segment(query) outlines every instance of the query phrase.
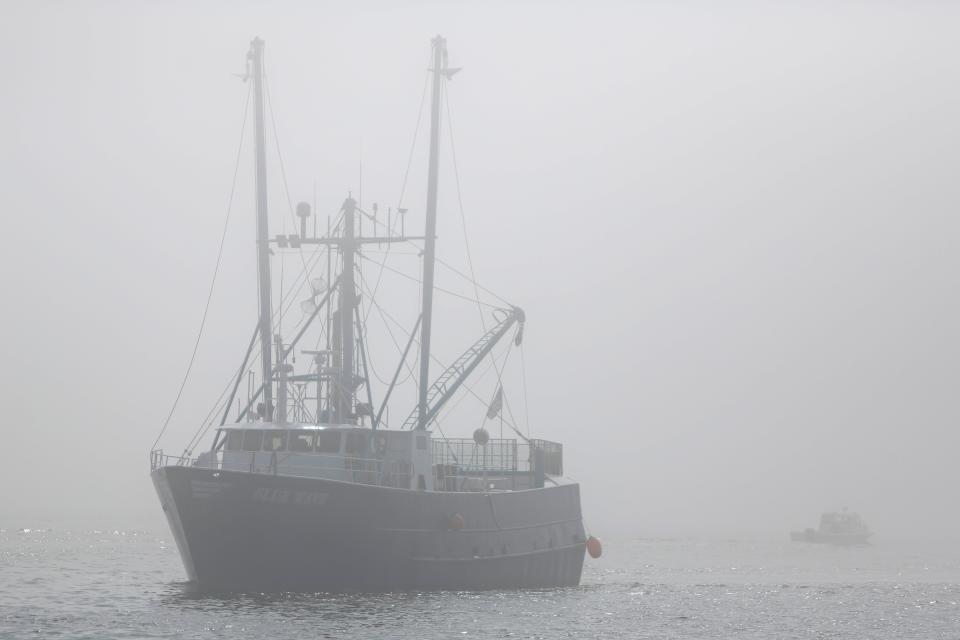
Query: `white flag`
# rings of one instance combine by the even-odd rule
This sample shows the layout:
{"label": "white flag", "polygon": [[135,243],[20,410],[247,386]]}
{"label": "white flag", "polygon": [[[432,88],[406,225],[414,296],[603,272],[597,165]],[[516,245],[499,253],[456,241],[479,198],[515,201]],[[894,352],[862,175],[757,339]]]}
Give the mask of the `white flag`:
{"label": "white flag", "polygon": [[502,409],[503,399],[502,385],[499,386],[495,395],[490,404],[486,415],[487,419],[492,419],[496,418]]}

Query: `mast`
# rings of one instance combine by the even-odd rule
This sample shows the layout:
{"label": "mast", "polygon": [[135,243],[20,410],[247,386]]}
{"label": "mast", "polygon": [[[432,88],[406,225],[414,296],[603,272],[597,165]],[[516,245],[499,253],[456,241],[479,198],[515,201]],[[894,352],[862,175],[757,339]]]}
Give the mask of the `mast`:
{"label": "mast", "polygon": [[433,53],[431,122],[425,240],[423,258],[423,292],[421,324],[421,341],[419,389],[417,429],[425,429],[427,425],[430,351],[435,260],[435,246],[437,203],[441,92],[442,75],[445,71],[447,53],[445,39],[437,35],[432,41]]}
{"label": "mast", "polygon": [[248,58],[249,64],[248,75],[253,80],[255,131],[255,157],[258,267],[259,283],[259,339],[261,347],[261,358],[264,405],[263,421],[271,421],[273,416],[272,362],[271,343],[272,345],[270,254],[268,225],[266,161],[264,124],[263,69],[262,61],[264,42],[259,37],[252,40]]}
{"label": "mast", "polygon": [[349,197],[343,203],[343,234],[339,244],[343,262],[340,283],[338,307],[339,326],[336,330],[339,334],[340,364],[334,396],[334,421],[340,423],[349,422],[353,408],[353,399],[356,386],[354,374],[355,365],[354,308],[356,301],[356,293],[354,272],[356,247],[355,236],[355,221],[356,201]]}
{"label": "mast", "polygon": [[[259,338],[261,348],[262,384],[249,399],[238,420],[242,419],[262,394],[262,420],[286,422],[286,384],[289,380],[285,362],[306,329],[317,317],[322,307],[327,306],[327,350],[310,352],[317,356],[317,422],[352,423],[357,419],[355,396],[359,383],[366,382],[366,362],[363,376],[357,375],[357,357],[364,358],[363,347],[357,352],[357,335],[362,339],[362,330],[355,325],[359,300],[356,289],[355,266],[361,245],[427,240],[419,236],[394,235],[391,230],[385,235],[377,235],[375,224],[373,236],[363,236],[361,223],[358,234],[357,213],[364,213],[351,195],[342,203],[343,229],[337,236],[333,236],[329,216],[326,236],[317,238],[315,221],[313,237],[306,237],[306,220],[310,215],[310,206],[298,206],[297,214],[301,219],[300,234],[269,236],[268,220],[264,104],[263,40],[255,37],[250,46],[246,79],[252,79],[254,105],[259,317],[254,339]],[[334,283],[328,284],[325,296],[288,347],[272,335],[272,315],[270,262],[271,242],[280,248],[319,245],[339,248],[343,270]],[[434,241],[436,209],[437,140],[439,125],[439,76],[435,70],[431,158],[430,198],[428,203],[430,238],[427,242],[430,269],[429,288],[432,294]],[[446,65],[445,41],[439,37],[434,40],[436,70]],[[274,406],[274,358],[271,351],[276,339],[279,407]],[[326,411],[321,410],[321,386],[326,379]],[[338,309],[331,314],[332,297],[335,293],[338,301]],[[331,276],[332,263],[328,251],[327,272]],[[331,367],[321,366],[329,356]],[[428,309],[432,306],[432,298],[426,296]],[[427,331],[427,348],[429,352],[429,331]]]}

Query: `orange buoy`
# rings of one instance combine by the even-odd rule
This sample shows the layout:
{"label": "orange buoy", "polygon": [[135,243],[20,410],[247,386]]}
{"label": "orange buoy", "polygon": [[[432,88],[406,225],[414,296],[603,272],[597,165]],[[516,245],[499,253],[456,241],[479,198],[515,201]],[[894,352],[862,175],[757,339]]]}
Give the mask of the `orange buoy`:
{"label": "orange buoy", "polygon": [[602,553],[602,545],[599,539],[591,536],[586,540],[586,547],[589,554],[591,558],[596,559],[601,557]]}
{"label": "orange buoy", "polygon": [[462,530],[465,525],[465,521],[461,514],[457,513],[449,517],[449,528],[453,530]]}

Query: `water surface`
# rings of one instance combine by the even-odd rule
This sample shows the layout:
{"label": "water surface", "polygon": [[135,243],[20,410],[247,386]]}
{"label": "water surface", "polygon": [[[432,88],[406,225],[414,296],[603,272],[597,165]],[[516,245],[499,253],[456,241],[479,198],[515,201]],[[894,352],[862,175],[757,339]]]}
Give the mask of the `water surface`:
{"label": "water surface", "polygon": [[587,561],[582,586],[570,589],[469,593],[437,592],[404,592],[381,594],[283,594],[199,595],[186,582],[176,549],[168,535],[139,531],[50,529],[0,530],[0,638],[298,638],[744,638],[960,638],[960,554],[950,545],[876,543],[868,547],[834,548],[775,540],[606,540],[603,559]]}

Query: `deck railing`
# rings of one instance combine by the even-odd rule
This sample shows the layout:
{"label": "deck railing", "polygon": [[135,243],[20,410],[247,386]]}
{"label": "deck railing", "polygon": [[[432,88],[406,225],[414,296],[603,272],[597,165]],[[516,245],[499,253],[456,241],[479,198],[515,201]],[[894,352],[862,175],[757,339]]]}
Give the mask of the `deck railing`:
{"label": "deck railing", "polygon": [[230,452],[231,460],[225,462],[223,452],[205,452],[195,458],[188,455],[169,455],[158,449],[150,452],[151,470],[169,466],[196,467],[218,470],[227,470],[296,477],[327,478],[372,485],[406,488],[410,486],[411,470],[408,465],[383,460],[332,455],[310,455],[312,459],[322,464],[294,465],[284,460],[285,454],[279,451],[277,456],[262,452]]}
{"label": "deck railing", "polygon": [[517,471],[530,469],[520,457],[521,449],[516,439],[490,439],[485,446],[478,446],[473,439],[447,439],[432,439],[432,456],[434,465],[452,465],[464,469],[470,468],[480,470],[485,469],[489,471]]}
{"label": "deck railing", "polygon": [[562,447],[560,443],[539,439],[532,439],[526,442],[513,439],[490,439],[484,446],[479,445],[472,439],[447,439],[432,439],[433,464],[457,469],[461,472],[516,473],[531,472],[536,469],[538,457],[542,460],[544,473],[559,476],[563,474]]}
{"label": "deck railing", "polygon": [[[437,490],[462,490],[475,484],[471,480],[480,479],[485,488],[523,488],[538,478],[541,487],[543,476],[559,476],[563,475],[562,444],[540,439],[532,439],[525,442],[514,439],[491,439],[482,447],[471,439],[432,439],[433,484]],[[290,452],[205,451],[195,458],[188,454],[170,455],[158,449],[150,453],[151,470],[169,466],[194,467],[297,477],[325,478],[379,486],[410,488],[413,470],[407,462],[335,455],[310,454],[311,464],[290,464]]]}

